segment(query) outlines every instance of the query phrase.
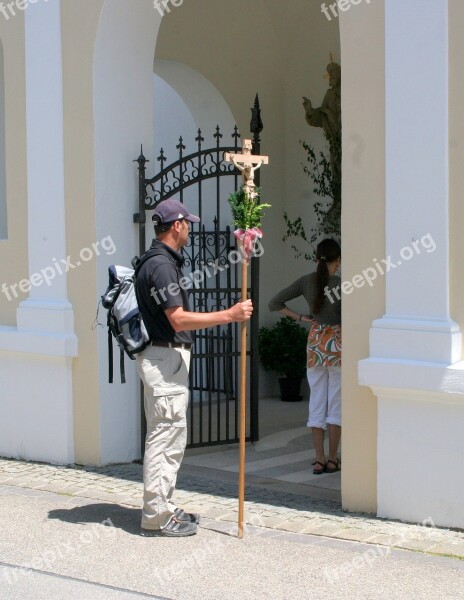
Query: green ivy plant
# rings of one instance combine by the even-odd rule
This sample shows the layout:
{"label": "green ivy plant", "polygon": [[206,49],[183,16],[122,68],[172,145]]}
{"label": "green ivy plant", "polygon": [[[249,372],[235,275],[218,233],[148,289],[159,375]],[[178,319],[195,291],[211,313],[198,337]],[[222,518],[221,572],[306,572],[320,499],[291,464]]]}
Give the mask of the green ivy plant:
{"label": "green ivy plant", "polygon": [[256,194],[254,198],[250,198],[248,194],[241,187],[238,191],[231,194],[228,199],[232,212],[234,226],[242,230],[252,229],[256,227],[261,227],[261,220],[265,209],[270,207],[272,205],[266,203],[260,204],[260,188],[256,188]]}
{"label": "green ivy plant", "polygon": [[[284,242],[291,239],[301,239],[307,246],[309,251],[303,251],[293,242],[291,246],[295,253],[296,258],[302,257],[308,260],[314,260],[316,252],[315,246],[321,237],[331,237],[340,238],[341,232],[341,183],[334,180],[330,158],[321,151],[317,157],[315,149],[303,141],[299,142],[307,154],[306,163],[302,163],[303,170],[314,183],[313,192],[322,199],[314,203],[314,210],[316,218],[316,224],[307,235],[300,217],[293,221],[285,211],[284,218],[286,229],[285,234],[282,238]],[[341,140],[337,140],[333,145],[336,160],[341,160]]]}
{"label": "green ivy plant", "polygon": [[290,317],[283,317],[270,328],[264,327],[260,328],[258,341],[260,360],[263,368],[268,371],[274,371],[283,376],[293,379],[304,378],[306,371],[306,350],[307,330]]}

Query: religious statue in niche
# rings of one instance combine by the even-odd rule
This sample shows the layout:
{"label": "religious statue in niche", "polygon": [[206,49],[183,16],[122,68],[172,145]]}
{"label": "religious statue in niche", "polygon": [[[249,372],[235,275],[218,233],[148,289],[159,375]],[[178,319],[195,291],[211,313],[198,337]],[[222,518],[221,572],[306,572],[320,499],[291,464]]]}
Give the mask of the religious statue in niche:
{"label": "religious statue in niche", "polygon": [[314,108],[309,98],[303,97],[303,103],[306,121],[310,126],[322,128],[330,149],[330,167],[332,179],[331,183],[333,203],[325,215],[333,223],[336,219],[340,220],[341,206],[341,187],[342,177],[341,160],[342,156],[341,149],[342,130],[341,109],[341,66],[334,61],[331,53],[329,63],[326,68],[327,73],[324,77],[329,80],[329,87],[319,108]]}

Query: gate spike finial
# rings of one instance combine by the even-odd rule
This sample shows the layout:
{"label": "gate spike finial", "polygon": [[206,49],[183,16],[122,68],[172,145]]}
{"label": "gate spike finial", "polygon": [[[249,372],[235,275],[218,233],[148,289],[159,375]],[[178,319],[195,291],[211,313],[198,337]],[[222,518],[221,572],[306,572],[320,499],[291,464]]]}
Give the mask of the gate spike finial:
{"label": "gate spike finial", "polygon": [[237,125],[235,125],[234,128],[234,134],[233,132],[232,137],[234,140],[235,147],[237,150],[238,146],[238,138],[239,140],[241,136],[238,129]]}
{"label": "gate spike finial", "polygon": [[220,133],[220,128],[219,123],[216,127],[216,132],[213,136],[217,141],[218,145],[219,144],[219,140],[224,136]]}
{"label": "gate spike finial", "polygon": [[165,163],[167,159],[165,155],[164,154],[164,150],[165,149],[161,148],[159,157],[157,157],[157,160],[160,164],[160,168],[162,172],[164,168],[164,163]]}
{"label": "gate spike finial", "polygon": [[255,99],[254,107],[251,108],[252,114],[250,125],[250,129],[251,133],[253,133],[255,137],[255,141],[259,141],[259,135],[263,129],[263,123],[261,119],[261,112],[258,93],[257,92]]}
{"label": "gate spike finial", "polygon": [[199,145],[199,147],[204,140],[203,136],[202,138],[202,133],[200,127],[198,130],[198,134],[196,138],[195,137],[195,141],[197,141]]}
{"label": "gate spike finial", "polygon": [[140,166],[150,161],[148,159],[147,160],[143,154],[143,148],[141,143],[141,148],[139,157],[132,162],[138,162]]}

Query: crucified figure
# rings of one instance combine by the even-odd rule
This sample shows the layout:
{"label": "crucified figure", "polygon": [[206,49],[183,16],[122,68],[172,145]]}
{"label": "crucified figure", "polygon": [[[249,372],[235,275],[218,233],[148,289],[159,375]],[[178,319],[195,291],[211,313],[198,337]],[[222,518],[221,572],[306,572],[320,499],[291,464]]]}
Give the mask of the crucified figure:
{"label": "crucified figure", "polygon": [[244,140],[242,154],[237,154],[227,153],[225,157],[227,161],[231,161],[238,170],[242,173],[243,189],[248,195],[251,200],[256,196],[256,186],[254,181],[255,171],[259,169],[264,164],[268,164],[268,157],[264,156],[256,156],[252,155],[252,144],[251,140]]}

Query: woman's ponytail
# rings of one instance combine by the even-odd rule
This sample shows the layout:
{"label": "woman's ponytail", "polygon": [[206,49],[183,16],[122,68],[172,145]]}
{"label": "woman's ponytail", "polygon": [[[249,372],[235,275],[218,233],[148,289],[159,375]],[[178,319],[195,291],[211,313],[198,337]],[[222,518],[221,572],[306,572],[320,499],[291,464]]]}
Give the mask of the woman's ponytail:
{"label": "woman's ponytail", "polygon": [[318,262],[317,269],[317,276],[316,280],[317,284],[317,288],[316,295],[313,302],[312,311],[316,316],[322,309],[326,297],[325,290],[328,284],[329,278],[329,272],[327,264],[337,260],[341,255],[341,249],[339,244],[335,240],[328,238],[319,243],[316,250],[316,257]]}

